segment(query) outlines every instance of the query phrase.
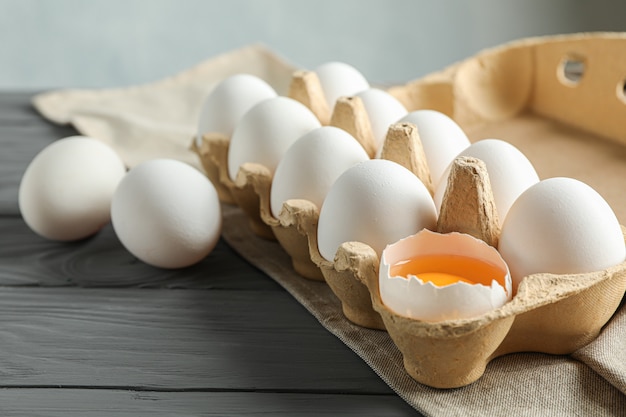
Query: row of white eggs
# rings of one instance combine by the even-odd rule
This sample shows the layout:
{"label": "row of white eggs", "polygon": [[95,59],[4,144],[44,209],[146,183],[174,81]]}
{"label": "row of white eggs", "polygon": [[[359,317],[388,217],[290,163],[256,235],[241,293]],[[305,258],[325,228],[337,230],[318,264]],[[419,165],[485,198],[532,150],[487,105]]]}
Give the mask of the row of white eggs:
{"label": "row of white eggs", "polygon": [[[398,122],[410,122],[417,126],[435,190],[434,197],[414,174],[395,162],[369,158],[360,144],[349,133],[334,127],[322,127],[310,110],[294,100],[279,96],[261,80],[248,75],[239,75],[225,80],[215,91],[220,93],[207,98],[205,109],[216,109],[219,100],[221,111],[239,110],[239,120],[223,113],[218,116],[219,121],[230,120],[234,123],[225,128],[209,121],[215,114],[201,113],[199,134],[217,131],[231,137],[228,158],[229,175],[234,181],[241,165],[252,161],[266,166],[274,175],[271,190],[271,210],[274,217],[279,214],[284,202],[290,199],[306,199],[319,206],[318,248],[322,256],[332,262],[339,245],[350,240],[368,244],[381,256],[388,245],[426,229],[434,230],[452,162],[457,156],[470,156],[482,160],[486,165],[501,226],[499,253],[505,260],[515,288],[524,276],[541,272],[563,274],[595,271],[620,263],[626,256],[624,240],[618,220],[606,201],[593,189],[579,181],[567,178],[553,178],[541,181],[529,160],[513,145],[497,139],[484,139],[471,144],[462,129],[446,115],[432,110],[421,110],[410,113],[394,98],[382,90],[373,89],[355,69],[339,62],[318,68],[322,88],[327,97],[354,95],[362,99],[380,150],[389,125]],[[500,295],[504,286],[507,297],[493,296],[488,308],[496,308],[512,297],[511,285],[504,280],[491,289]],[[420,303],[414,292],[405,291],[407,283],[416,282],[433,293],[433,284],[419,279],[399,281],[407,304]],[[381,295],[386,304],[394,305],[402,300],[385,298],[390,281],[383,279],[385,268],[381,268]],[[431,314],[419,313],[417,318],[440,319],[451,317],[445,311],[431,308]],[[460,295],[455,302],[471,295],[471,290],[484,291],[484,284],[456,290]],[[264,98],[239,92],[254,90],[269,93]],[[331,83],[333,89],[329,94],[327,84],[333,78],[333,69],[342,82]],[[456,306],[454,318],[463,317],[465,313]],[[414,315],[405,309],[399,308],[401,314]],[[466,310],[472,315],[478,311],[473,307]],[[246,83],[249,89],[237,86]],[[431,294],[421,300],[432,299]]]}
{"label": "row of white eggs", "polygon": [[[203,174],[186,164],[172,160],[151,160],[138,165],[128,172],[116,152],[101,141],[81,136],[60,139],[43,149],[30,163],[21,180],[18,199],[20,212],[25,222],[34,232],[47,239],[58,241],[76,241],[92,236],[112,220],[114,230],[123,245],[135,256],[148,264],[165,268],[178,268],[192,265],[207,256],[216,244],[221,230],[221,210],[214,186]],[[236,122],[255,102],[277,96],[273,89],[256,77],[241,75],[227,80],[214,89],[210,99],[206,101],[200,127],[230,135]],[[344,78],[348,80],[356,80],[349,72]]]}
{"label": "row of white eggs", "polygon": [[[259,162],[274,171],[271,199],[272,212],[277,215],[286,199],[306,198],[321,208],[318,235],[320,253],[331,262],[340,243],[357,240],[369,244],[381,255],[385,246],[424,229],[434,229],[450,163],[458,155],[474,156],[486,162],[502,226],[500,249],[515,279],[537,272],[572,273],[603,269],[624,259],[624,243],[619,224],[607,203],[590,187],[572,179],[548,179],[540,182],[530,162],[512,145],[493,139],[470,144],[463,131],[447,116],[431,110],[422,110],[408,114],[399,102],[383,91],[370,88],[359,72],[344,64],[332,63],[320,68],[320,80],[338,78],[333,91],[325,91],[327,98],[355,94],[362,98],[380,145],[388,126],[398,120],[417,124],[435,188],[434,199],[418,178],[405,168],[391,161],[370,159],[358,142],[344,130],[322,126],[306,107],[291,99],[280,97],[260,79],[244,74],[225,79],[207,98],[200,120],[199,136],[204,131],[221,132],[232,137],[229,156],[231,178],[243,162]],[[56,240],[77,240],[96,233],[112,215],[114,230],[126,248],[141,260],[156,266],[171,268],[187,266],[199,261],[211,251],[219,235],[221,224],[218,199],[210,182],[196,170],[180,162],[163,160],[149,161],[134,168],[128,174],[113,151],[99,141],[85,138],[69,138],[50,145],[31,162],[20,184],[19,207],[27,224],[42,236]],[[340,89],[348,84],[349,92]]]}
{"label": "row of white eggs", "polygon": [[76,241],[95,234],[111,221],[116,235],[124,246],[135,256],[146,263],[162,268],[177,268],[191,265],[205,258],[216,245],[221,231],[221,217],[219,201],[215,188],[203,173],[185,163],[170,159],[155,159],[144,162],[128,171],[115,151],[98,139],[81,136],[74,136],[57,140],[38,153],[28,166],[21,180],[18,198],[19,208],[24,221],[34,232],[47,239],[58,241]]}

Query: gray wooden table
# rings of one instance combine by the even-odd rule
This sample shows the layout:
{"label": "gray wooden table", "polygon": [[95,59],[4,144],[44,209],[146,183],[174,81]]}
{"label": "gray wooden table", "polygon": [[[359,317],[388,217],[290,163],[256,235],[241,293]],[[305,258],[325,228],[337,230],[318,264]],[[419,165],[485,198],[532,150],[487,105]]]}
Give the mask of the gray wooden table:
{"label": "gray wooden table", "polygon": [[36,153],[54,140],[77,133],[72,128],[53,125],[40,118],[30,105],[31,94],[0,92],[0,327],[0,416],[135,416],[256,415],[261,414],[294,416],[351,415],[402,416],[419,414],[393,393],[361,359],[326,330],[280,286],[237,255],[223,241],[201,264],[178,271],[160,270],[141,263],[124,249],[109,226],[93,237],[77,243],[57,243],[44,240],[29,230],[20,216],[17,203],[18,187],[23,172]]}

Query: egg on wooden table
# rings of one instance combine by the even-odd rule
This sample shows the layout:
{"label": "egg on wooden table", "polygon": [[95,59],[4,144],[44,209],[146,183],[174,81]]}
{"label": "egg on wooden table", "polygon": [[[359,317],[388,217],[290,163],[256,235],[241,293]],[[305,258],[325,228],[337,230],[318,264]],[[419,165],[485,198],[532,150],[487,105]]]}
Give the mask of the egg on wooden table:
{"label": "egg on wooden table", "polygon": [[276,91],[266,82],[260,78],[249,74],[235,74],[219,82],[211,91],[205,99],[199,115],[196,141],[199,146],[204,134],[213,132],[222,134],[230,138],[236,125],[244,114],[252,107],[261,101],[278,96]]}
{"label": "egg on wooden table", "polygon": [[27,225],[35,232],[44,238],[60,241],[72,241],[82,239],[94,234],[110,221],[110,206],[112,197],[116,188],[126,172],[126,167],[115,151],[103,142],[93,138],[82,136],[73,136],[57,140],[40,151],[29,164],[20,182],[18,200],[20,212]]}
{"label": "egg on wooden table", "polygon": [[345,97],[352,96],[371,87],[365,77],[356,68],[346,63],[333,61],[319,65],[314,71],[319,79],[322,90],[329,108],[332,112],[336,102],[341,97]]}
{"label": "egg on wooden table", "polygon": [[279,162],[289,147],[300,137],[313,129],[321,127],[319,120],[308,108],[299,102],[287,97],[279,96],[261,102],[251,108],[240,120],[233,133],[228,151],[228,172],[231,180],[235,181],[241,165],[251,162],[258,163],[266,167],[273,174]]}
{"label": "egg on wooden table", "polygon": [[272,183],[270,195],[271,210],[274,217],[278,217],[284,202],[290,199],[304,199],[313,203],[320,208],[330,188],[339,175],[349,168],[358,163],[370,159],[364,149],[354,137],[342,129],[330,126],[325,126],[313,130],[300,137],[287,151],[277,166]]}
{"label": "egg on wooden table", "polygon": [[378,151],[376,155],[380,155],[389,127],[407,114],[407,111],[403,104],[390,94],[382,90],[374,88],[371,88],[356,94],[362,101],[369,120]]}
{"label": "egg on wooden table", "polygon": [[[500,224],[502,224],[511,206],[521,193],[534,184],[539,183],[539,178],[532,164],[521,151],[511,144],[500,139],[484,139],[473,143],[458,155],[478,158],[484,162],[487,169]],[[438,209],[440,208],[447,185],[450,168],[448,166],[435,192],[434,199]]]}
{"label": "egg on wooden table", "polygon": [[421,141],[434,188],[438,186],[445,171],[457,155],[470,146],[470,142],[466,134],[456,122],[445,114],[435,110],[423,109],[411,112],[399,120],[398,123],[412,123],[417,127],[419,136]]}
{"label": "egg on wooden table", "polygon": [[212,183],[200,171],[185,163],[171,159],[155,159],[141,163],[130,170],[122,180],[116,190],[111,203],[111,215],[113,227],[117,236],[126,249],[145,263],[162,268],[182,268],[199,262],[213,250],[220,236],[222,222],[221,211],[217,193]]}
{"label": "egg on wooden table", "polygon": [[436,210],[433,200],[425,185],[409,170],[395,162],[379,159],[372,159],[357,164],[344,172],[331,187],[321,208],[318,223],[318,248],[321,255],[327,260],[332,262],[340,245],[345,242],[354,241],[365,243],[374,249],[379,256],[386,245],[426,228],[435,229],[437,220]]}
{"label": "egg on wooden table", "polygon": [[512,282],[508,267],[496,249],[469,235],[455,232],[444,234],[424,230],[405,238],[386,247],[381,258],[379,273],[379,285],[381,299],[387,308],[402,316],[425,321],[440,321],[475,317],[502,306],[512,298]]}
{"label": "egg on wooden table", "polygon": [[587,184],[572,178],[556,177],[543,180],[532,186],[519,196],[511,208],[502,226],[498,249],[509,266],[515,288],[524,277],[536,273],[573,274],[597,271],[622,263],[626,256],[626,248],[620,224],[612,209],[600,194]]}

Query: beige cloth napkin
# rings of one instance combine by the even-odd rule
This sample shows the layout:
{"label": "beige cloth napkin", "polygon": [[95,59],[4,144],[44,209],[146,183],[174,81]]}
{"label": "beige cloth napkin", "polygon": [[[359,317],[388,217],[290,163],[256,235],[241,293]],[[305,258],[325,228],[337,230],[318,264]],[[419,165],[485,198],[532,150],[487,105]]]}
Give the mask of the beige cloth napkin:
{"label": "beige cloth napkin", "polygon": [[[401,356],[386,332],[361,328],[350,323],[342,315],[339,301],[325,284],[304,279],[294,272],[287,256],[277,243],[258,238],[251,233],[241,210],[224,204],[224,221],[223,236],[233,248],[279,283],[318,319],[323,326],[338,337],[353,350],[395,391],[412,406],[426,415],[464,416],[473,415],[551,416],[555,415],[598,416],[626,415],[626,308],[623,304],[597,340],[569,356],[557,356],[535,353],[510,354],[492,361],[481,379],[465,388],[443,390],[430,388],[413,381],[404,370]],[[61,124],[72,123],[81,133],[103,140],[114,147],[129,166],[154,157],[172,157],[199,166],[196,156],[188,148],[195,133],[200,106],[205,96],[218,81],[229,75],[240,72],[250,73],[266,79],[280,92],[285,93],[294,67],[261,45],[253,45],[213,58],[175,76],[143,86],[103,90],[64,90],[41,94],[34,98],[33,105],[48,119]]]}
{"label": "beige cloth napkin", "polygon": [[149,84],[124,88],[92,90],[70,90],[54,91],[34,96],[33,103],[36,109],[49,120],[61,124],[73,124],[80,133],[105,141],[115,149],[130,168],[144,160],[160,157],[177,158],[200,168],[198,157],[189,150],[191,139],[196,133],[200,108],[206,96],[220,80],[237,73],[246,73],[260,77],[274,87],[279,94],[287,92],[291,75],[295,67],[261,45],[252,45],[216,57],[171,77]]}

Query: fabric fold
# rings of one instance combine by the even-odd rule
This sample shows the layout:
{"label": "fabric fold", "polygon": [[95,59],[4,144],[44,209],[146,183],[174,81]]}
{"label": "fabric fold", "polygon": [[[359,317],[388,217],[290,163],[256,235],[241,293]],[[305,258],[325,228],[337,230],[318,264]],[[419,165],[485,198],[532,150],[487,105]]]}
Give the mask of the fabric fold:
{"label": "fabric fold", "polygon": [[285,94],[293,72],[297,67],[259,43],[231,51],[207,60],[189,69],[159,81],[142,85],[119,88],[90,90],[86,89],[67,89],[43,93],[34,97],[32,104],[44,117],[58,124],[73,124],[81,134],[99,139],[114,147],[126,164],[131,167],[147,159],[158,157],[168,157],[181,160],[200,168],[199,161],[189,148],[196,131],[201,106],[205,98],[218,82],[227,77],[239,73],[246,73],[257,76],[265,80],[280,93]]}

